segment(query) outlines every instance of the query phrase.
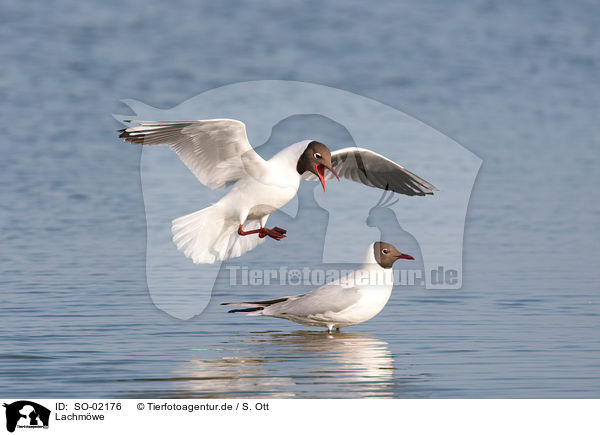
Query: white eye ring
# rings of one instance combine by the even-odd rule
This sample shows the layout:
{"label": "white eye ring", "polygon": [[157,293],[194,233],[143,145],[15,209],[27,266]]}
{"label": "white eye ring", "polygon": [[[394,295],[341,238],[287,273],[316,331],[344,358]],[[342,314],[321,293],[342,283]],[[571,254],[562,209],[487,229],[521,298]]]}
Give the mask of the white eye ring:
{"label": "white eye ring", "polygon": [[322,157],[320,153],[316,152],[315,154],[314,152],[314,156],[316,159],[320,159]]}
{"label": "white eye ring", "polygon": [[389,252],[390,251],[386,248],[385,247],[382,251],[383,254],[388,254]]}

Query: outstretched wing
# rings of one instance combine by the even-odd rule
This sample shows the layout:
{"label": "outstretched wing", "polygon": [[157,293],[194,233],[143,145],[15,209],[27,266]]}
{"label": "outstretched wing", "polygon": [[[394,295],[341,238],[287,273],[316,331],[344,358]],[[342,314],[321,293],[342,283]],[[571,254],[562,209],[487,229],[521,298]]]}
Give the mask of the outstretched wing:
{"label": "outstretched wing", "polygon": [[262,166],[265,162],[252,148],[247,137],[245,124],[240,121],[228,119],[214,119],[210,120],[164,122],[156,121],[134,121],[140,125],[120,130],[120,137],[131,143],[143,145],[169,145],[179,156],[182,161],[198,179],[202,183],[213,189],[223,188],[229,183],[237,180],[244,176],[247,172],[245,168],[257,165]]}
{"label": "outstretched wing", "polygon": [[[422,196],[433,193],[437,188],[430,183],[421,178],[389,159],[375,152],[363,148],[351,147],[332,152],[332,166],[338,173],[340,177],[353,180],[369,186],[392,191],[411,196]],[[312,173],[306,172],[302,177],[309,180],[319,180]],[[330,179],[335,176],[328,170],[325,178]]]}

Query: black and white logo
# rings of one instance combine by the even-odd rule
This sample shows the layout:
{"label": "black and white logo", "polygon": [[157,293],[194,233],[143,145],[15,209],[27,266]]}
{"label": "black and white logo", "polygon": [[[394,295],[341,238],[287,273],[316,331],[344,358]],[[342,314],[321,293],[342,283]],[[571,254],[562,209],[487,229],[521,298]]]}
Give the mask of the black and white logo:
{"label": "black and white logo", "polygon": [[51,411],[47,408],[34,402],[25,400],[23,400],[3,405],[6,409],[6,427],[9,432],[14,432],[16,428],[48,428]]}

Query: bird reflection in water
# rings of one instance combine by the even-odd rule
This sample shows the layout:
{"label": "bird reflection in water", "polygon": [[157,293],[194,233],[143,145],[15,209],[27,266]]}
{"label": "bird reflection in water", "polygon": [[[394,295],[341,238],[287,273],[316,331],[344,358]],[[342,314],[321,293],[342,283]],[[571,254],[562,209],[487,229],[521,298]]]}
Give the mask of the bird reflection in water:
{"label": "bird reflection in water", "polygon": [[[345,398],[394,397],[394,361],[387,343],[370,334],[341,332],[331,335],[321,332],[299,331],[294,333],[259,332],[232,337],[227,347],[237,349],[226,358],[199,359],[191,360],[175,371],[176,378],[181,380],[177,385],[177,397],[262,397],[283,398],[290,397],[313,398]],[[197,349],[199,356],[207,355],[211,349]]]}

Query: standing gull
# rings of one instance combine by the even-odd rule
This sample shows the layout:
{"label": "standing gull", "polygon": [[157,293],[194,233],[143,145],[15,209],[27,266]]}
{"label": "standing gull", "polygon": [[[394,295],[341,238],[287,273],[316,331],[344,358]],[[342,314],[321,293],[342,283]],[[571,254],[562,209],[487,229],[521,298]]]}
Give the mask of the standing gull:
{"label": "standing gull", "polygon": [[379,313],[386,304],[391,294],[393,283],[392,264],[399,259],[415,260],[412,256],[399,252],[393,245],[383,242],[375,242],[368,247],[362,266],[344,277],[320,287],[306,294],[279,298],[271,300],[251,302],[229,303],[221,304],[249,307],[241,309],[233,309],[228,312],[246,312],[250,315],[257,315],[281,318],[305,325],[327,327],[330,334],[334,328],[338,328],[355,325],[367,321]]}

